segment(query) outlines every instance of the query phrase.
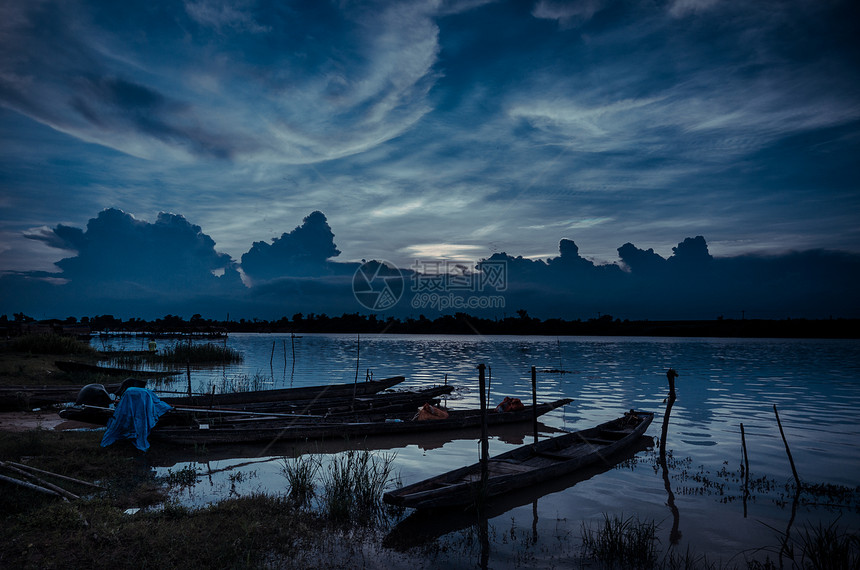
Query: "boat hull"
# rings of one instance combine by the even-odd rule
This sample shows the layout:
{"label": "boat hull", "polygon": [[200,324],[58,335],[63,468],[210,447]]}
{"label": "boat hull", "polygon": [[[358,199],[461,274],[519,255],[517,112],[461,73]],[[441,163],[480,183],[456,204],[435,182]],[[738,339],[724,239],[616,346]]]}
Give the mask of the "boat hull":
{"label": "boat hull", "polygon": [[[468,505],[544,481],[572,473],[606,459],[610,456],[634,444],[645,432],[653,419],[653,412],[634,412],[595,427],[530,444],[489,459],[486,487],[482,489],[481,480],[481,463],[476,463],[387,493],[382,497],[386,503],[419,509],[432,509]],[[637,418],[634,426],[629,419],[632,414]]]}
{"label": "boat hull", "polygon": [[[225,425],[199,426],[156,426],[150,434],[153,438],[172,443],[186,445],[270,442],[289,440],[305,440],[423,432],[455,429],[478,428],[481,424],[480,410],[449,411],[449,418],[421,421],[412,419],[414,412],[389,414],[377,416],[373,414],[333,421],[329,418],[301,418],[262,422],[251,419],[244,424],[233,422]],[[535,413],[532,405],[515,412],[488,412],[487,425],[501,425],[513,423],[532,421],[534,417],[543,415],[572,401],[568,398],[538,405]]]}

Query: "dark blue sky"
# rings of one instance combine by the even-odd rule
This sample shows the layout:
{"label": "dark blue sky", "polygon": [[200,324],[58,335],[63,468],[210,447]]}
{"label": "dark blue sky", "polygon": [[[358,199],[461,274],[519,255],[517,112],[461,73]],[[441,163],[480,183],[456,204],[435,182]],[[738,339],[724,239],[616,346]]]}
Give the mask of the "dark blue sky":
{"label": "dark blue sky", "polygon": [[[857,2],[796,0],[743,3],[712,0],[639,1],[429,2],[259,2],[255,1],[109,2],[10,0],[0,8],[0,270],[19,279],[48,278],[26,295],[18,285],[8,290],[2,311],[46,284],[82,278],[89,259],[71,235],[81,231],[106,208],[131,215],[140,227],[197,226],[176,243],[192,249],[176,254],[186,266],[158,289],[192,286],[249,255],[260,282],[278,277],[278,270],[260,273],[262,260],[295,241],[279,241],[315,210],[322,211],[335,236],[340,263],[380,258],[408,268],[418,259],[478,261],[501,253],[531,261],[556,257],[560,239],[575,240],[579,256],[596,266],[616,264],[629,269],[617,250],[627,242],[667,260],[685,239],[704,235],[709,255],[720,261],[752,256],[787,259],[816,249],[860,253],[860,189],[855,162],[860,153],[860,18]],[[99,271],[145,296],[152,285],[144,277],[155,260],[102,255]],[[204,284],[200,292],[223,296],[224,282]]]}

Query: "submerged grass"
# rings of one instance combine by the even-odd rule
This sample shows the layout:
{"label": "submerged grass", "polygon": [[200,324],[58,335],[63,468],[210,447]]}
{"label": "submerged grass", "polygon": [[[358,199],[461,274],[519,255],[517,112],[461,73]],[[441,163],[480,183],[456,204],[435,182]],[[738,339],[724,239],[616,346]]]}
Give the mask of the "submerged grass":
{"label": "submerged grass", "polygon": [[323,494],[321,500],[323,513],[333,522],[371,522],[382,509],[382,494],[389,483],[393,469],[393,464],[396,454],[374,454],[367,450],[351,450],[334,458],[328,465],[322,476]]}
{"label": "submerged grass", "polygon": [[218,393],[239,393],[263,390],[268,388],[273,384],[273,380],[269,377],[258,371],[252,376],[241,374],[221,378],[219,382],[215,383],[210,382],[207,388],[202,391],[209,393],[214,389]]}
{"label": "submerged grass", "polygon": [[582,542],[585,556],[597,561],[605,568],[655,568],[658,560],[656,525],[653,521],[639,521],[636,517],[623,518],[604,514],[604,523],[596,528],[583,523],[582,528]]}
{"label": "submerged grass", "polygon": [[321,466],[321,461],[318,456],[311,454],[308,454],[293,458],[282,457],[282,472],[286,478],[290,489],[289,496],[292,501],[299,507],[303,507],[308,505],[310,500],[315,494],[315,490],[314,481]]}
{"label": "submerged grass", "polygon": [[243,354],[237,350],[220,344],[210,343],[201,344],[187,343],[178,343],[160,351],[149,354],[133,354],[113,357],[112,361],[119,367],[134,367],[146,363],[176,365],[191,364],[238,363],[244,360]]}

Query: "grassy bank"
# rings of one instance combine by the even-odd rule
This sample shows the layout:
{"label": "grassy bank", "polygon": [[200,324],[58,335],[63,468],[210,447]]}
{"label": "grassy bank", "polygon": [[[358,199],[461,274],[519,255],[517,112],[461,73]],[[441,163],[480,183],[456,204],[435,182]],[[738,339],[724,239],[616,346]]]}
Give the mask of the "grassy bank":
{"label": "grassy bank", "polygon": [[69,502],[0,481],[0,568],[96,568],[141,567],[167,568],[350,567],[349,560],[366,546],[363,540],[350,544],[344,537],[362,532],[304,509],[288,496],[252,496],[225,500],[207,508],[192,510],[167,500],[168,487],[183,483],[181,476],[157,480],[148,462],[158,456],[145,456],[129,445],[99,446],[100,432],[63,433],[37,430],[21,433],[0,432],[0,461],[15,461],[71,477],[100,483],[105,489],[95,491],[64,481],[62,485],[83,498]]}

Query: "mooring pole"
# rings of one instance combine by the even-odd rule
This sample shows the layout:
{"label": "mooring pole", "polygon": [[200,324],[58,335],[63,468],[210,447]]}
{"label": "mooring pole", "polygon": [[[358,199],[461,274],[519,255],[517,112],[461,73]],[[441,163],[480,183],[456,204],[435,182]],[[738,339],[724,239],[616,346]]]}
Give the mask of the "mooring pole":
{"label": "mooring pole", "polygon": [[359,373],[360,349],[360,334],[357,335],[357,345],[356,368],[354,384],[354,388],[351,407],[354,409],[354,404],[356,396],[358,375]]}
{"label": "mooring pole", "polygon": [[797,491],[799,492],[801,484],[789,446],[780,420],[776,405],[774,403],[773,408],[775,414],[779,429],[786,451],[797,487]]}
{"label": "mooring pole", "polygon": [[532,398],[533,406],[533,419],[534,439],[534,443],[537,444],[538,442],[538,418],[537,409],[538,403],[536,397],[536,369],[534,365],[531,368]]}
{"label": "mooring pole", "polygon": [[492,368],[488,366],[487,375],[487,379],[486,402],[486,406],[489,410],[490,404],[491,391],[492,381]]}
{"label": "mooring pole", "polygon": [[291,339],[292,355],[292,359],[293,367],[295,364],[295,345],[294,341],[295,337],[295,334],[291,332]]}
{"label": "mooring pole", "polygon": [[745,519],[747,516],[747,500],[749,496],[749,489],[748,485],[749,481],[749,463],[745,437],[744,425],[740,422],[740,430],[742,442],[742,447],[744,463],[743,469],[744,471],[744,493],[743,497],[744,515]]}
{"label": "mooring pole", "polygon": [[482,496],[486,490],[488,475],[488,444],[487,421],[487,412],[485,386],[485,364],[482,363],[478,365],[479,375],[479,389],[481,420],[481,455],[480,459],[481,467],[481,490]]}

